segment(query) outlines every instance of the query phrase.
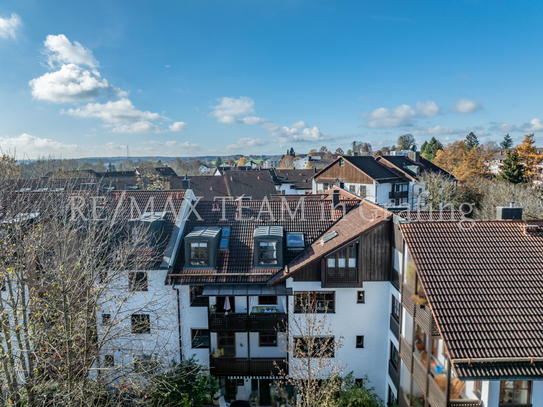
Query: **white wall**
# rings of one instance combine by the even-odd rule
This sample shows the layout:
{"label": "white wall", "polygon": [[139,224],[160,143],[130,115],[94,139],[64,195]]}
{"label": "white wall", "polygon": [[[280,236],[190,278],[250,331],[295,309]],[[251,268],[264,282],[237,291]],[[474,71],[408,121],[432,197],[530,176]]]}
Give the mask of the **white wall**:
{"label": "white wall", "polygon": [[250,352],[251,358],[286,358],[286,333],[278,333],[278,341],[277,346],[259,346],[259,333],[251,332],[250,335]]}
{"label": "white wall", "polygon": [[190,307],[190,296],[189,292],[190,286],[186,285],[182,285],[177,287],[180,292],[180,301],[182,324],[182,340],[183,354],[187,359],[193,355],[202,363],[209,366],[209,356],[212,348],[192,348],[191,337],[191,329],[208,329],[208,307]]}
{"label": "white wall", "polygon": [[[333,335],[337,338],[344,336],[343,347],[336,352],[336,358],[346,365],[345,374],[353,371],[355,378],[363,378],[366,374],[380,397],[385,401],[387,394],[387,385],[384,379],[388,373],[389,326],[390,302],[390,282],[364,282],[364,288],[323,289],[320,282],[295,282],[291,279],[287,279],[287,286],[292,287],[294,292],[299,291],[335,291],[335,313],[327,314],[327,322],[331,323]],[[357,293],[360,289],[365,291],[365,304],[357,304]],[[364,335],[364,348],[356,348],[356,335]],[[294,310],[294,297],[289,297],[289,309]]]}

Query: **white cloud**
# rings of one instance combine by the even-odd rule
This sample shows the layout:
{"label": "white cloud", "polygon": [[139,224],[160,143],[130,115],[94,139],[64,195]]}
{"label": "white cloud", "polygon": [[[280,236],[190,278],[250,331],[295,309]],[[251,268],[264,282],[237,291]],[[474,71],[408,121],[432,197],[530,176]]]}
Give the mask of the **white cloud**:
{"label": "white cloud", "polygon": [[53,68],[55,62],[62,65],[71,63],[79,65],[84,65],[93,68],[98,67],[98,62],[94,57],[92,53],[89,49],[85,48],[79,43],[74,40],[73,45],[64,34],[58,35],[48,35],[44,43],[45,48],[44,52],[48,59],[49,66]]}
{"label": "white cloud", "polygon": [[339,139],[339,135],[322,133],[318,126],[309,127],[304,121],[299,121],[289,126],[282,126],[272,123],[265,123],[264,128],[271,132],[270,133],[271,137],[280,143],[295,142],[307,142]]}
{"label": "white cloud", "polygon": [[490,128],[491,131],[494,131],[502,133],[508,133],[513,132],[520,131],[520,129],[518,129],[516,125],[509,124],[503,123],[505,124],[497,125],[497,124],[491,127]]}
{"label": "white cloud", "polygon": [[150,133],[158,133],[162,132],[160,128],[154,124],[148,121],[139,121],[134,123],[118,126],[112,129],[111,132],[118,133],[143,134]]}
{"label": "white cloud", "polygon": [[51,140],[52,139],[41,138],[24,133],[14,137],[0,137],[0,146],[3,152],[9,151],[14,152],[21,156],[25,154],[32,157],[54,155],[58,157],[67,155],[70,156],[83,150],[80,147],[74,144],[67,144]]}
{"label": "white cloud", "polygon": [[417,130],[413,131],[412,134],[415,135],[438,135],[453,134],[457,134],[465,132],[466,131],[458,129],[454,129],[447,127],[438,125],[438,126],[433,127],[429,128],[418,127]]}
{"label": "white cloud", "polygon": [[96,70],[89,71],[81,68],[74,64],[62,65],[61,69],[55,72],[47,73],[40,77],[32,80],[29,83],[32,89],[32,94],[35,99],[44,100],[60,103],[86,101],[95,99],[101,93],[113,96],[126,96],[126,92],[114,87],[106,80],[100,77],[100,73]]}
{"label": "white cloud", "polygon": [[268,144],[268,140],[259,139],[245,138],[241,138],[234,144],[228,145],[225,150],[244,150],[249,147],[255,147],[262,146]]}
{"label": "white cloud", "polygon": [[[102,145],[86,146],[82,146],[74,144],[70,144],[26,134],[22,134],[18,136],[12,136],[0,137],[0,147],[2,151],[14,153],[16,151],[19,157],[23,156],[33,158],[40,156],[52,156],[59,158],[106,157],[109,156],[123,156],[126,152],[126,145],[121,145],[114,142],[110,142]],[[173,156],[187,155],[192,152],[200,150],[202,148],[197,144],[187,142],[171,141],[160,142],[151,140],[146,142],[141,146],[130,145],[131,154],[135,156],[140,155],[150,155]]]}
{"label": "white cloud", "polygon": [[467,114],[474,113],[477,111],[483,109],[481,100],[470,100],[462,96],[455,104],[455,105],[450,108],[450,111],[455,112],[461,114]]}
{"label": "white cloud", "polygon": [[538,132],[543,131],[543,123],[540,119],[536,118],[533,118],[529,123],[525,123],[522,127],[522,131],[527,132]]}
{"label": "white cloud", "polygon": [[129,99],[124,98],[117,101],[110,101],[104,104],[98,103],[88,103],[85,107],[74,109],[70,109],[64,113],[75,116],[85,118],[98,118],[110,124],[127,124],[152,120],[169,120],[157,113],[153,113],[148,111],[141,111],[135,108]]}
{"label": "white cloud", "polygon": [[[219,123],[232,124],[236,123],[241,124],[253,125],[265,123],[268,120],[258,117],[246,115],[254,114],[254,101],[248,97],[242,97],[236,98],[224,97],[216,100],[220,102],[212,110],[211,116],[216,117]],[[238,116],[246,116],[242,118]]]}
{"label": "white cloud", "polygon": [[0,37],[6,39],[11,38],[15,39],[17,34],[18,30],[22,24],[20,17],[16,13],[12,13],[10,18],[4,18],[0,17]]}
{"label": "white cloud", "polygon": [[185,130],[187,126],[185,122],[176,122],[169,126],[169,131],[174,132]]}
{"label": "white cloud", "polygon": [[433,101],[428,101],[424,103],[418,102],[417,103],[414,108],[409,105],[403,104],[392,110],[382,107],[375,110],[368,114],[361,114],[368,122],[365,126],[372,128],[403,127],[412,126],[414,119],[434,116],[440,113],[440,107]]}

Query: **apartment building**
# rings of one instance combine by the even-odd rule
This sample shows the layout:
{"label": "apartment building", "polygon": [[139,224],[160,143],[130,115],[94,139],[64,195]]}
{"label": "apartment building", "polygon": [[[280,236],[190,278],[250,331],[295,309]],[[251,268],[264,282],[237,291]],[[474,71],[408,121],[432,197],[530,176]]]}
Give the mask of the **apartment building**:
{"label": "apartment building", "polygon": [[407,222],[405,214],[394,217],[395,243],[395,270],[399,272],[400,298],[401,303],[399,352],[390,375],[397,377],[397,398],[399,406],[475,406],[494,407],[543,405],[542,363],[541,286],[541,266],[543,259],[543,221],[522,221],[522,208],[499,207],[497,211],[497,220],[466,222],[456,220]]}

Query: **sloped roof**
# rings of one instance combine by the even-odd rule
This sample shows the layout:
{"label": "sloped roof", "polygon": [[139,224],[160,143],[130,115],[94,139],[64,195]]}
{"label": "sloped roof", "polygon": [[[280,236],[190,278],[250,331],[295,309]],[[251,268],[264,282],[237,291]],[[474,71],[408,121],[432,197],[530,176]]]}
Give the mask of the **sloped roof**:
{"label": "sloped roof", "polygon": [[[452,177],[452,175],[447,172],[431,162],[421,157],[418,163],[412,160],[407,156],[382,156],[378,158],[379,162],[383,161],[387,161],[395,167],[400,170],[406,173],[411,177],[415,178],[426,172],[433,172]],[[419,168],[418,173],[413,172],[408,166],[415,166]],[[383,163],[380,164],[384,165]]]}
{"label": "sloped roof", "polygon": [[[191,189],[196,197],[202,197],[202,200],[212,200],[216,197],[225,196],[229,196],[229,195],[224,176],[189,176],[190,183],[189,188]],[[170,189],[182,189],[182,181],[184,177],[172,177],[170,180]]]}
{"label": "sloped roof", "polygon": [[277,193],[277,190],[271,176],[270,170],[252,170],[250,171],[231,171],[224,174],[224,175],[230,196],[236,198],[241,196],[252,197],[253,200],[261,200],[264,198]]}
{"label": "sloped roof", "polygon": [[316,179],[340,159],[346,160],[375,181],[382,182],[391,182],[406,181],[407,179],[401,175],[394,172],[374,159],[372,156],[342,156],[335,160],[312,177]]}
{"label": "sloped roof", "polygon": [[[225,221],[221,221],[222,215],[222,203],[201,201],[197,204],[196,209],[203,221],[199,221],[193,212],[186,225],[184,236],[190,233],[197,227],[215,226],[231,228],[228,250],[219,250],[215,268],[199,269],[184,269],[184,245],[181,246],[174,269],[171,274],[174,281],[178,283],[230,283],[243,282],[247,283],[264,282],[277,272],[278,268],[253,268],[254,233],[257,226],[282,226],[285,232],[302,232],[304,236],[304,243],[307,247],[318,238],[335,223],[342,216],[342,210],[336,210],[332,215],[330,201],[324,205],[324,216],[322,216],[322,200],[304,200],[304,220],[300,209],[296,211],[298,199],[288,200],[288,208],[284,207],[282,201],[269,201],[269,207],[275,220],[270,219],[266,204],[261,201],[243,201],[242,215],[244,220],[240,220],[238,208],[239,202],[225,201]],[[299,254],[300,250],[286,249],[287,240],[283,238],[283,257],[285,265]],[[290,218],[287,208],[294,214],[294,219]],[[262,217],[257,221],[258,214],[262,207]],[[354,206],[347,206],[348,211]]]}
{"label": "sloped roof", "polygon": [[[527,225],[543,226],[543,221],[476,221],[460,227],[458,222],[420,222],[399,224],[415,265],[430,306],[459,378],[482,378],[493,379],[516,378],[543,378],[543,359],[530,364],[530,358],[543,358],[543,235],[541,228],[523,228]],[[480,358],[493,358],[497,360],[486,362],[476,360]],[[510,358],[525,358],[523,361]]]}
{"label": "sloped roof", "polygon": [[340,247],[353,240],[363,233],[377,225],[386,219],[390,218],[392,214],[384,209],[368,201],[364,200],[358,207],[349,212],[340,220],[328,230],[326,234],[336,232],[336,236],[325,242],[320,239],[316,240],[295,258],[287,264],[288,270],[285,268],[279,272],[270,280],[270,284],[276,284],[290,277],[299,270],[307,266]]}
{"label": "sloped roof", "polygon": [[295,189],[312,189],[312,184],[311,180],[315,173],[315,169],[303,169],[299,170],[293,169],[275,169],[272,172],[272,177],[273,181],[277,184],[282,184],[287,183],[293,185]]}

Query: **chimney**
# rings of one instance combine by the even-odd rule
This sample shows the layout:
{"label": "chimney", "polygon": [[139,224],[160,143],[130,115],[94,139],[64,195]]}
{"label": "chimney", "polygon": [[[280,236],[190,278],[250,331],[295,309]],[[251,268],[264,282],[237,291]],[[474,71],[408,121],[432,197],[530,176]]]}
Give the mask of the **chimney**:
{"label": "chimney", "polygon": [[190,189],[190,178],[189,180],[188,175],[187,173],[182,181],[182,189],[186,189],[184,190]]}
{"label": "chimney", "polygon": [[420,161],[420,152],[416,151],[409,151],[408,156],[408,158],[417,163],[421,162]]}
{"label": "chimney", "polygon": [[521,207],[515,207],[515,203],[511,202],[508,208],[505,206],[496,208],[496,219],[501,220],[522,220],[523,208]]}
{"label": "chimney", "polygon": [[340,192],[338,189],[334,189],[332,194],[332,198],[333,208],[335,209],[339,204],[340,196]]}
{"label": "chimney", "polygon": [[360,154],[358,152],[354,151],[352,152],[353,156],[357,156]]}

